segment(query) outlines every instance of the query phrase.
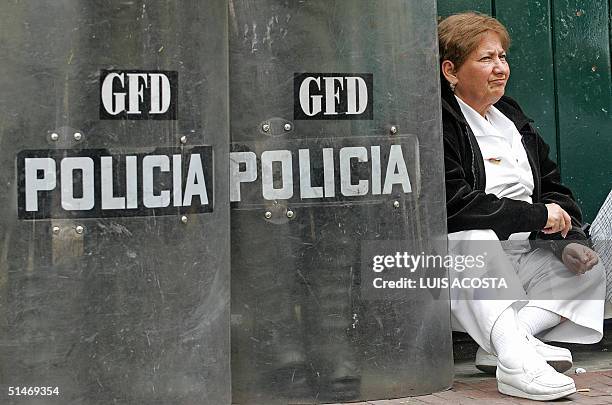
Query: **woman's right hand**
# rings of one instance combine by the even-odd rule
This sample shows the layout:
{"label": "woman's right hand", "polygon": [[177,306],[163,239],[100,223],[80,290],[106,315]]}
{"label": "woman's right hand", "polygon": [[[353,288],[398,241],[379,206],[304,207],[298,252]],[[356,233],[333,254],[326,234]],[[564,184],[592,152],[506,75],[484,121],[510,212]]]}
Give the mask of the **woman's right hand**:
{"label": "woman's right hand", "polygon": [[551,234],[561,232],[562,237],[565,238],[572,226],[571,222],[571,218],[567,212],[561,208],[558,204],[554,203],[545,204],[548,212],[548,218],[545,227],[542,231],[546,234]]}

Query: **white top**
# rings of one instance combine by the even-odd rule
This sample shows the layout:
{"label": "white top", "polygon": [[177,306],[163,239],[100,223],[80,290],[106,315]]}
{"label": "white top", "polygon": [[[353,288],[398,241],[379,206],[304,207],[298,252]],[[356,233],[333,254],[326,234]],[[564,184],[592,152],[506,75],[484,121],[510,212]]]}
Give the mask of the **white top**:
{"label": "white top", "polygon": [[[485,193],[494,194],[499,198],[503,197],[527,202],[531,204],[534,185],[533,176],[526,152],[521,140],[521,136],[513,122],[493,106],[490,107],[484,117],[477,112],[455,95],[462,112],[475,136],[483,157],[486,177]],[[511,234],[510,239],[528,239],[529,232]]]}

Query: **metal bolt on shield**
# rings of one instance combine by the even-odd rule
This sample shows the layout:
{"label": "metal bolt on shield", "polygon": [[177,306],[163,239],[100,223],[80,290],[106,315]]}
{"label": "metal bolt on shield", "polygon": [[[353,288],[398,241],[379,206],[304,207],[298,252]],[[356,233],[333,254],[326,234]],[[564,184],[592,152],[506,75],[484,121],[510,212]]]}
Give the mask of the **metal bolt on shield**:
{"label": "metal bolt on shield", "polygon": [[286,214],[287,217],[289,218],[293,218],[294,216],[294,212],[292,210],[288,210]]}
{"label": "metal bolt on shield", "polygon": [[393,204],[394,208],[399,208],[400,206],[400,202],[398,201],[394,201]]}
{"label": "metal bolt on shield", "polygon": [[181,136],[180,139],[180,143],[182,144],[186,144],[187,140],[187,137],[185,136]]}
{"label": "metal bolt on shield", "polygon": [[271,219],[272,217],[272,213],[270,211],[266,211],[264,215],[266,219]]}
{"label": "metal bolt on shield", "polygon": [[52,230],[53,234],[55,234],[56,235],[60,233],[60,227],[58,226],[53,226]]}
{"label": "metal bolt on shield", "polygon": [[188,222],[188,217],[186,216],[182,216],[181,218],[181,222],[185,224]]}
{"label": "metal bolt on shield", "polygon": [[395,135],[397,132],[398,131],[396,126],[391,126],[390,129],[390,133],[393,135]]}
{"label": "metal bolt on shield", "polygon": [[270,128],[270,125],[268,124],[263,124],[262,126],[262,130],[265,132],[269,132]]}
{"label": "metal bolt on shield", "polygon": [[84,231],[84,227],[79,225],[75,227],[75,230],[77,234],[82,234]]}
{"label": "metal bolt on shield", "polygon": [[76,141],[78,141],[82,139],[82,134],[79,132],[75,132],[73,136]]}
{"label": "metal bolt on shield", "polygon": [[286,123],[284,126],[284,130],[286,131],[290,131],[292,129],[292,125],[290,123]]}
{"label": "metal bolt on shield", "polygon": [[59,139],[59,135],[55,132],[51,134],[50,137],[52,141],[57,141]]}

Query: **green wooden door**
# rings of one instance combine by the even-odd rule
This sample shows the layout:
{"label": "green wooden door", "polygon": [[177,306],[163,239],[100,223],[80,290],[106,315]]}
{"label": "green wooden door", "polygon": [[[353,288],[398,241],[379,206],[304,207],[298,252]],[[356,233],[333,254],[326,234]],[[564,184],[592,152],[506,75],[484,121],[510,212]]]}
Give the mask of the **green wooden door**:
{"label": "green wooden door", "polygon": [[518,101],[529,116],[534,119],[538,130],[551,147],[551,155],[559,163],[564,183],[572,189],[583,210],[585,221],[591,221],[612,187],[612,144],[610,38],[610,0],[438,0],[438,15],[442,17],[461,11],[474,10],[493,15],[506,25],[512,38],[512,45],[509,51],[509,59],[512,73],[507,93]]}

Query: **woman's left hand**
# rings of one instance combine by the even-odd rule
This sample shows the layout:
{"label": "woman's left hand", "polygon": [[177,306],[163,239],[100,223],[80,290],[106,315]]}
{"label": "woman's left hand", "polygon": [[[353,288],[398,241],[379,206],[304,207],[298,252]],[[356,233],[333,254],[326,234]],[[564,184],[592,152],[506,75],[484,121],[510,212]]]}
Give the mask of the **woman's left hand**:
{"label": "woman's left hand", "polygon": [[597,254],[591,249],[581,244],[575,243],[569,243],[564,249],[562,253],[562,261],[568,268],[571,271],[578,275],[583,274],[592,269],[599,261]]}

